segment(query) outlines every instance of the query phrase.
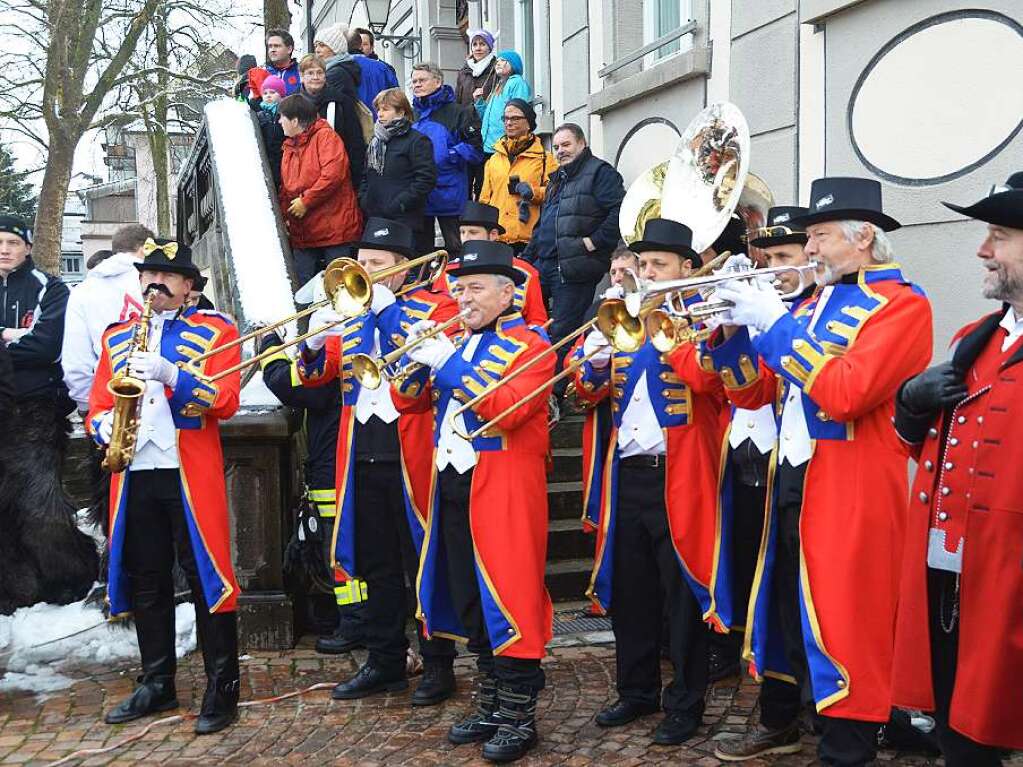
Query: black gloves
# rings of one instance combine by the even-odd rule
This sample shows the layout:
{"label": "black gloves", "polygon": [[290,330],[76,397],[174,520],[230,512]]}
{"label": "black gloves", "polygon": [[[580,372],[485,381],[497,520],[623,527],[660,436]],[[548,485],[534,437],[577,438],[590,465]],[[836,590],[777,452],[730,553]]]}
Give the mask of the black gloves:
{"label": "black gloves", "polygon": [[521,180],[515,187],[515,193],[519,195],[523,201],[531,201],[534,196],[533,190],[529,183]]}
{"label": "black gloves", "polygon": [[967,387],[964,382],[962,373],[955,368],[950,361],[931,367],[904,383],[899,393],[899,402],[912,413],[920,415],[929,414],[950,408],[967,396]]}
{"label": "black gloves", "polygon": [[522,223],[527,223],[530,216],[530,203],[524,199],[518,203],[518,220]]}

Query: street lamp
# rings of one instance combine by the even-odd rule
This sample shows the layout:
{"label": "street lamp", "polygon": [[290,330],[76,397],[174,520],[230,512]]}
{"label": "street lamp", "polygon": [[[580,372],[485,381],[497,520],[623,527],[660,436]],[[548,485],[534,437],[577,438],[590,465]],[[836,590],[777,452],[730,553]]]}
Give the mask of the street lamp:
{"label": "street lamp", "polygon": [[368,25],[375,35],[381,35],[386,27],[389,17],[391,0],[363,0],[368,18]]}
{"label": "street lamp", "polygon": [[366,25],[373,33],[375,39],[381,41],[384,47],[396,46],[403,58],[411,60],[419,60],[422,47],[421,34],[409,35],[392,35],[384,34],[389,19],[391,0],[359,0],[353,6],[349,24],[355,26],[355,18],[361,4],[366,18]]}

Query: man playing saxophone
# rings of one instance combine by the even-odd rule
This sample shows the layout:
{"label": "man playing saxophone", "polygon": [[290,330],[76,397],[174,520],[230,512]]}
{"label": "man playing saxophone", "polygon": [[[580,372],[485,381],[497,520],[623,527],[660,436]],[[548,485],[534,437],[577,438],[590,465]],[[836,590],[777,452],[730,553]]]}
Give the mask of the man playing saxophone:
{"label": "man playing saxophone", "polygon": [[[89,399],[88,432],[101,446],[118,445],[126,469],[113,475],[110,491],[110,557],[108,593],[111,617],[133,614],[141,654],[142,672],[135,691],[105,716],[109,724],[123,723],[177,707],[174,591],[171,571],[176,557],[186,575],[195,605],[197,628],[207,676],[207,687],[195,730],[200,735],[222,730],[236,719],[239,684],[235,606],[239,591],[230,560],[230,537],[222,455],[218,429],[219,421],[231,417],[238,408],[240,377],[236,372],[212,384],[201,379],[188,364],[192,358],[237,338],[236,325],[224,315],[184,305],[198,274],[188,247],[167,239],[146,240],[144,260],[137,265],[143,290],[151,296],[151,321],[144,333],[137,333],[138,318],[112,324],[103,335],[101,356]],[[144,384],[137,424],[132,417],[115,419],[116,399],[108,383],[124,373]],[[205,362],[201,372],[212,375],[239,362],[240,350],[236,347]],[[145,337],[145,349],[135,342]]]}

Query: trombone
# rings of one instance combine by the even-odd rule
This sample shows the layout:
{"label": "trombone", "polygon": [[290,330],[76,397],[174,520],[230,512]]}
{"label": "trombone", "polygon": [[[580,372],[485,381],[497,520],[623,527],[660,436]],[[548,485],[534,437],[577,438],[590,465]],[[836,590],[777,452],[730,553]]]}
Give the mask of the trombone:
{"label": "trombone", "polygon": [[[345,257],[335,259],[324,269],[323,282],[326,297],[289,316],[250,331],[229,343],[206,352],[194,358],[187,365],[197,365],[204,360],[312,313],[318,309],[330,305],[336,313],[346,318],[354,317],[365,311],[372,301],[372,286],[400,272],[420,267],[420,278],[397,292],[394,296],[399,297],[426,284],[430,284],[443,274],[447,266],[448,254],[443,250],[438,250],[412,260],[403,262],[371,274],[363,266],[353,259]],[[305,333],[302,337],[291,340],[275,350],[292,346],[311,335]],[[340,323],[335,322],[316,331],[320,332]],[[256,358],[246,362],[250,365]]]}
{"label": "trombone", "polygon": [[470,433],[460,432],[454,419],[509,382],[542,359],[557,351],[570,341],[595,326],[608,338],[612,346],[619,351],[634,351],[643,345],[645,338],[645,331],[641,322],[628,314],[623,301],[619,299],[610,299],[601,303],[596,317],[527,361],[519,368],[513,371],[462,405],[451,414],[453,431],[458,436],[470,442],[493,427],[510,413],[539,396],[559,381],[572,374],[602,350],[598,348],[566,366],[564,370],[550,378],[481,426]]}
{"label": "trombone", "polygon": [[414,339],[378,359],[363,353],[352,355],[352,372],[364,388],[377,389],[386,378],[393,381],[402,380],[419,368],[421,364],[412,362],[392,374],[388,375],[386,370],[403,357],[407,352],[421,343],[442,333],[457,323],[463,321],[467,315],[467,311],[462,311],[446,321],[436,325]]}

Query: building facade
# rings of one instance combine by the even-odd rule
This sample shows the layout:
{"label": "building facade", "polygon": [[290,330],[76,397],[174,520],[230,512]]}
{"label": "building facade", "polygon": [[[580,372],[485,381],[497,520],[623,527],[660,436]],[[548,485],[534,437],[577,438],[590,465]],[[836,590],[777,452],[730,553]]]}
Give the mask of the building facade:
{"label": "building facade", "polygon": [[[985,228],[944,209],[940,201],[973,202],[1023,165],[1023,93],[1012,74],[1023,70],[1023,9],[1018,0],[960,1],[948,0],[652,0],[393,0],[386,12],[385,35],[421,37],[421,45],[407,40],[377,48],[405,80],[414,60],[433,59],[453,79],[467,52],[462,30],[481,26],[498,34],[497,47],[518,50],[537,95],[541,134],[568,120],[584,126],[595,153],[616,164],[628,184],[645,169],[667,158],[692,117],[707,104],[725,100],[735,103],[747,117],[752,137],[750,170],[768,183],[778,204],[807,203],[811,179],[823,175],[869,175],[883,182],[886,208],[905,225],[892,235],[898,257],[910,279],[922,285],[935,304],[935,349],[940,357],[955,329],[991,306],[980,295],[981,272],[974,257]],[[311,27],[334,21],[383,21],[386,2],[337,0],[316,4]]]}

